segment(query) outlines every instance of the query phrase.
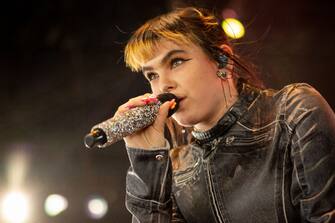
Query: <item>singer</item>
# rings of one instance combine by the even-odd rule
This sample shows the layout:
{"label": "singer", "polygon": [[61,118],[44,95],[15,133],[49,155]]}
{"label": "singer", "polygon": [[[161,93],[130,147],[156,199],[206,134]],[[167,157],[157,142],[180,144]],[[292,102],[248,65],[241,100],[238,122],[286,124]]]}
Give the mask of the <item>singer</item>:
{"label": "singer", "polygon": [[166,118],[173,101],[163,103],[153,124],[124,138],[131,165],[127,174],[126,193],[126,206],[133,216],[132,222],[140,222],[237,223],[304,222],[325,223],[335,222],[335,118],[334,113],[323,97],[313,87],[304,83],[292,84],[284,87],[280,90],[266,89],[253,70],[252,66],[235,53],[216,17],[204,9],[190,7],[176,10],[150,20],[143,25],[133,34],[125,48],[125,62],[134,71],[141,71],[150,83],[152,92],[132,99],[118,108],[117,115],[121,115],[131,109],[155,102],[157,95],[168,92],[174,94],[179,100],[179,108],[170,118]]}

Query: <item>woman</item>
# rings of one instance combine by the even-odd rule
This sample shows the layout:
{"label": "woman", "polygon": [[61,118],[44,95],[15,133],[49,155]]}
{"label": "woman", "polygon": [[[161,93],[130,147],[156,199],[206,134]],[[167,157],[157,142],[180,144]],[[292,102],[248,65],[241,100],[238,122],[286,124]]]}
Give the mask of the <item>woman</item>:
{"label": "woman", "polygon": [[168,92],[175,94],[181,100],[177,112],[168,120],[167,114],[174,101],[166,102],[161,106],[157,119],[152,125],[141,131],[125,138],[128,153],[131,165],[127,175],[127,191],[126,204],[133,217],[133,222],[263,222],[335,222],[335,193],[334,189],[335,145],[335,119],[333,111],[319,93],[309,85],[301,83],[289,85],[278,91],[263,88],[249,66],[235,54],[215,17],[203,9],[191,8],[183,8],[150,20],[136,31],[125,48],[125,59],[128,66],[135,71],[141,71],[149,81],[152,89],[152,94],[143,95],[130,100],[119,108],[118,115],[134,107],[157,102],[156,96],[161,93]]}

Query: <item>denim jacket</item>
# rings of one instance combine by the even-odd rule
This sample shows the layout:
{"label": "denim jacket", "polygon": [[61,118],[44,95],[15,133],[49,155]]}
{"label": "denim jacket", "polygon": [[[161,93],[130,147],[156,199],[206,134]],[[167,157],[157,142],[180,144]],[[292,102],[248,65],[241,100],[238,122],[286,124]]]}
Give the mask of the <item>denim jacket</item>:
{"label": "denim jacket", "polygon": [[308,84],[300,83],[286,86],[281,90],[260,90],[244,83],[238,100],[213,128],[206,132],[193,132],[194,140],[191,144],[179,150],[178,154],[172,157],[168,146],[150,151],[137,148],[127,148],[131,166],[127,174],[126,193],[126,207],[131,213],[133,222],[184,222],[193,223],[204,222],[245,223],[250,222],[263,223],[288,223],[303,222],[326,223],[335,222],[335,119],[334,112],[320,94]]}

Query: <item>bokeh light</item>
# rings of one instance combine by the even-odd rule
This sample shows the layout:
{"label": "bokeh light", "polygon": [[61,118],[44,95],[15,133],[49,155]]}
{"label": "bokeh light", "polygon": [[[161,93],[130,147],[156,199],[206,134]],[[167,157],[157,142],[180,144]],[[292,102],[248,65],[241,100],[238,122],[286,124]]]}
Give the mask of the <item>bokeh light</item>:
{"label": "bokeh light", "polygon": [[228,36],[231,38],[236,39],[243,37],[245,33],[245,29],[242,23],[238,20],[234,18],[227,18],[222,21],[222,25],[221,23],[223,29],[227,35]]}
{"label": "bokeh light", "polygon": [[104,198],[100,197],[94,197],[88,201],[87,208],[89,216],[94,219],[100,219],[105,216],[108,210],[108,204],[106,200]]}
{"label": "bokeh light", "polygon": [[25,222],[28,218],[29,210],[28,202],[28,198],[23,193],[19,192],[11,192],[7,194],[6,194],[3,199],[2,201],[1,210],[3,218],[6,222],[13,223],[21,223]]}
{"label": "bokeh light", "polygon": [[66,210],[68,206],[68,202],[66,198],[64,196],[56,194],[51,194],[53,195],[49,195],[45,201],[44,208],[46,213],[50,216],[55,216]]}

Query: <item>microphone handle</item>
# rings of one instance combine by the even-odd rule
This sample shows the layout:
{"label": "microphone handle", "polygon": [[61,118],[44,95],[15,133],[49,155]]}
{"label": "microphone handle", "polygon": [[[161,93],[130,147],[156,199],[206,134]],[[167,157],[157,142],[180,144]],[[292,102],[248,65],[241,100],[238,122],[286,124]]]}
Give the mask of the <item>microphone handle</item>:
{"label": "microphone handle", "polygon": [[103,122],[94,126],[89,134],[86,135],[84,140],[86,147],[91,148],[96,146],[100,148],[106,147],[122,139],[127,136],[132,134],[152,124],[155,120],[157,116],[161,102],[155,104],[151,104],[139,107],[136,107]]}

